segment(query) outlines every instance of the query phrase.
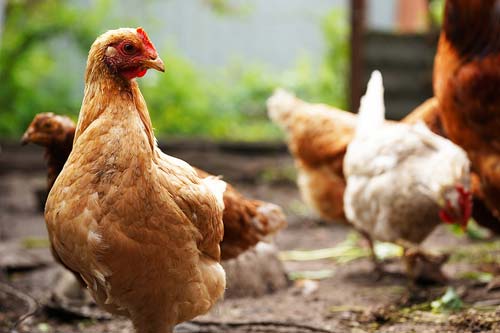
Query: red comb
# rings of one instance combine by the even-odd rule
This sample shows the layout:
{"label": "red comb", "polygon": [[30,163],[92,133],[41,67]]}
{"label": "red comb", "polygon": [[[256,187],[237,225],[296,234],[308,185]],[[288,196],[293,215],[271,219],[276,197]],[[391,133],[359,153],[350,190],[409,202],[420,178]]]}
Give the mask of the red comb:
{"label": "red comb", "polygon": [[143,27],[139,27],[136,29],[137,33],[143,42],[147,50],[148,50],[155,53],[157,52],[154,46],[150,40],[147,34],[142,28]]}

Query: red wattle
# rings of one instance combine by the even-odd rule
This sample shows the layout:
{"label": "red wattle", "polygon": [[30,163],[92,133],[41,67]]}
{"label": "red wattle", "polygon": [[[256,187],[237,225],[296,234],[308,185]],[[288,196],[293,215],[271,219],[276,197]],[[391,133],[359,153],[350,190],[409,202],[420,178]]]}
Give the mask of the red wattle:
{"label": "red wattle", "polygon": [[439,212],[439,216],[442,221],[446,223],[451,224],[453,223],[453,220],[444,209],[441,209]]}
{"label": "red wattle", "polygon": [[139,71],[138,70],[136,77],[142,77],[146,74],[147,70],[148,69],[143,69]]}
{"label": "red wattle", "polygon": [[129,80],[133,79],[137,77],[142,77],[146,74],[147,70],[148,69],[140,68],[134,68],[136,69],[132,69],[125,71],[122,72],[123,77],[124,77]]}

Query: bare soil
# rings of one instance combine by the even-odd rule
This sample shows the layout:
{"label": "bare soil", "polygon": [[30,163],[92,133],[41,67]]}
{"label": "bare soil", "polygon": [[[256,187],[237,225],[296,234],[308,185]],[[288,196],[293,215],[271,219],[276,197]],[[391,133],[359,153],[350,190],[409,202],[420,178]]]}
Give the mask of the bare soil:
{"label": "bare soil", "polygon": [[[285,261],[285,267],[288,272],[320,271],[329,270],[331,276],[317,280],[292,280],[288,288],[256,298],[228,298],[221,301],[211,312],[177,328],[177,332],[232,333],[257,332],[271,333],[334,332],[344,333],[385,332],[409,333],[414,332],[500,332],[500,290],[487,290],[487,282],[479,278],[478,272],[497,273],[500,254],[500,242],[494,239],[477,241],[453,234],[447,226],[436,230],[425,243],[426,248],[452,253],[452,257],[444,269],[450,280],[447,285],[416,285],[407,281],[398,258],[386,263],[387,273],[379,278],[374,274],[370,260],[366,257],[344,263],[328,259],[305,261]],[[42,150],[35,147],[21,147],[14,143],[4,143],[0,156],[0,332],[59,332],[63,333],[84,332],[133,332],[128,320],[108,316],[93,308],[88,308],[89,318],[80,317],[47,307],[47,295],[54,289],[60,269],[53,261],[47,248],[45,227],[37,193],[45,187],[45,173]],[[322,223],[303,204],[294,182],[293,162],[283,145],[250,145],[177,142],[166,145],[165,152],[183,159],[210,172],[222,175],[248,196],[274,202],[283,206],[289,218],[289,227],[278,235],[275,241],[280,250],[317,249],[337,246],[352,232],[348,226]],[[464,305],[458,311],[432,310],[429,303],[441,297],[449,286],[453,287]],[[12,326],[22,316],[30,312],[35,312],[13,330]],[[363,241],[359,241],[359,246],[364,247]]]}

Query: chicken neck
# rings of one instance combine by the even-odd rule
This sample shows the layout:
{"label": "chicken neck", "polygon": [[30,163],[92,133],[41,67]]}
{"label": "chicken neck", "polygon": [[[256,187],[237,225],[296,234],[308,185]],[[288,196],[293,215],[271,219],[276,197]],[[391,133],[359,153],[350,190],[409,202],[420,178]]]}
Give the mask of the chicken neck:
{"label": "chicken neck", "polygon": [[89,56],[89,60],[85,77],[86,84],[85,85],[84,96],[75,135],[75,144],[78,139],[95,120],[105,115],[112,118],[115,123],[123,122],[128,123],[134,118],[139,117],[153,157],[156,145],[150,117],[146,104],[135,79],[129,80],[120,77],[119,74],[111,72],[105,64],[90,60],[94,57]]}

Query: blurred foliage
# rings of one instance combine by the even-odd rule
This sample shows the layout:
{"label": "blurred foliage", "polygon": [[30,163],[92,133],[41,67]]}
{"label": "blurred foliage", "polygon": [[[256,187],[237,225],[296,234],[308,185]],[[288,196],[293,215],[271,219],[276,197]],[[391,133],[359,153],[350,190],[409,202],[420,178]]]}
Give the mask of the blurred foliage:
{"label": "blurred foliage", "polygon": [[327,47],[327,52],[324,64],[319,73],[318,89],[313,96],[309,96],[314,100],[333,105],[345,109],[347,105],[347,81],[349,66],[350,49],[349,44],[349,33],[350,35],[348,16],[344,11],[333,10],[322,20],[322,26]]}
{"label": "blurred foliage", "polygon": [[88,48],[98,33],[101,22],[109,5],[109,1],[98,1],[87,11],[82,16],[82,8],[69,5],[63,0],[7,0],[5,7],[5,20],[0,51],[0,76],[2,80],[0,87],[0,132],[2,136],[19,136],[36,113],[54,111],[61,113],[76,115],[79,109],[81,98],[72,94],[72,90],[68,83],[68,74],[58,61],[65,60],[61,51],[70,46],[83,55],[88,52]]}
{"label": "blurred foliage", "polygon": [[344,109],[347,103],[347,76],[349,53],[348,41],[349,31],[348,19],[343,11],[333,10],[320,21],[326,43],[326,53],[323,61],[319,68],[315,68],[307,56],[303,56],[293,68],[278,74],[270,69],[258,64],[231,63],[222,70],[214,73],[208,73],[199,69],[180,56],[174,56],[179,53],[172,49],[162,53],[170,55],[166,59],[167,75],[157,75],[155,80],[150,80],[142,83],[142,89],[148,104],[154,126],[159,137],[171,135],[249,141],[278,139],[283,134],[267,118],[265,102],[277,87],[282,87],[290,90],[308,101],[327,103]]}
{"label": "blurred foliage", "polygon": [[433,0],[429,2],[429,8],[430,16],[432,21],[435,25],[439,26],[441,25],[443,20],[444,8],[445,0]]}
{"label": "blurred foliage", "polygon": [[465,279],[472,280],[479,283],[484,284],[490,283],[494,277],[492,273],[485,272],[479,271],[469,271],[462,273],[460,276],[461,279]]}
{"label": "blurred foliage", "polygon": [[[278,86],[290,89],[300,97],[310,101],[327,103],[343,108],[346,104],[346,86],[348,55],[348,16],[335,9],[320,21],[327,47],[323,62],[317,69],[307,56],[303,56],[294,67],[284,72],[278,73],[259,64],[233,63],[218,71],[208,72],[197,68],[172,48],[157,47],[165,54],[167,74],[149,73],[147,79],[140,82],[158,136],[183,136],[252,141],[278,138],[282,133],[267,119],[265,101]],[[82,76],[86,54],[95,37],[119,21],[109,16],[110,8],[117,4],[112,0],[91,0],[78,6],[63,0],[7,0],[5,23],[0,48],[0,136],[18,138],[36,113],[51,111],[76,117],[80,107],[83,88]],[[225,0],[204,0],[214,12],[231,13],[234,8]],[[128,23],[121,20],[116,26]],[[129,24],[136,23],[131,17]]]}
{"label": "blurred foliage", "polygon": [[[292,271],[287,274],[288,278],[293,281],[298,280],[321,280],[329,278],[335,275],[335,271],[332,269],[324,269],[322,270],[316,270],[296,271]],[[313,287],[316,284],[312,284]],[[304,289],[308,287],[303,288]]]}
{"label": "blurred foliage", "polygon": [[141,87],[147,101],[153,124],[158,136],[184,136],[253,141],[258,140],[276,138],[280,133],[267,119],[265,112],[265,101],[272,92],[276,83],[271,80],[272,76],[256,67],[252,69],[248,67],[243,71],[239,71],[237,67],[230,66],[219,73],[208,73],[197,69],[185,59],[175,55],[175,51],[164,52],[169,55],[165,60],[167,73],[155,75],[156,79],[142,82]]}
{"label": "blurred foliage", "polygon": [[471,218],[468,222],[466,229],[464,230],[462,226],[455,224],[449,225],[449,229],[457,236],[467,235],[468,238],[474,240],[484,240],[488,239],[492,237],[492,232],[488,229],[481,226],[473,219]]}
{"label": "blurred foliage", "polygon": [[433,312],[438,313],[444,313],[453,312],[461,310],[464,306],[463,302],[460,297],[454,289],[453,287],[448,287],[445,293],[439,298],[431,302],[431,308]]}

